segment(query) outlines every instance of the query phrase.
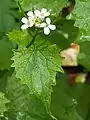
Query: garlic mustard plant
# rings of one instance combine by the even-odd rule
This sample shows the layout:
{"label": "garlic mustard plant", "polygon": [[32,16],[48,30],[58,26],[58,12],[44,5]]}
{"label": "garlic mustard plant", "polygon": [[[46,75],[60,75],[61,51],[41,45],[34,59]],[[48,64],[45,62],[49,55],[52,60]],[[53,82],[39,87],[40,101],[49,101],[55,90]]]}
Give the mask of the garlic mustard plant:
{"label": "garlic mustard plant", "polygon": [[37,28],[44,28],[44,34],[47,35],[50,33],[50,29],[53,30],[57,29],[56,28],[56,26],[51,24],[51,19],[49,18],[45,18],[48,17],[50,15],[50,11],[49,13],[46,8],[42,8],[41,11],[37,9],[33,11],[29,11],[27,14],[27,18],[25,17],[24,16],[21,20],[23,24],[24,23],[21,27],[22,30],[27,29],[27,28],[35,26]]}

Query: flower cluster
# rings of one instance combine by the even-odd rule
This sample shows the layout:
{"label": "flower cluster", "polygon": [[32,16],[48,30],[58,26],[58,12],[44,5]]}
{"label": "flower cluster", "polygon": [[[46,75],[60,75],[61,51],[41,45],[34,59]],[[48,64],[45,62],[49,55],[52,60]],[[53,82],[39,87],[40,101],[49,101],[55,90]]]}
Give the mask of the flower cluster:
{"label": "flower cluster", "polygon": [[35,26],[35,27],[40,28],[44,28],[44,34],[47,35],[50,33],[50,30],[55,30],[56,28],[56,26],[51,24],[51,19],[48,17],[50,14],[51,13],[46,10],[48,9],[42,8],[42,10],[40,11],[37,9],[33,11],[35,12],[29,11],[27,14],[28,17],[26,18],[27,17],[23,17],[21,20],[23,24],[21,27],[22,30],[27,29],[27,28]]}

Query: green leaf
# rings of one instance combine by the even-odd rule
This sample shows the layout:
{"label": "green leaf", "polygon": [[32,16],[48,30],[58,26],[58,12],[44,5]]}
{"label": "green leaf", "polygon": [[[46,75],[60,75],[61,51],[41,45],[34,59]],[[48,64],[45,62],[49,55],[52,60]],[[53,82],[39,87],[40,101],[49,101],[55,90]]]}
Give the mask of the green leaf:
{"label": "green leaf", "polygon": [[90,42],[88,41],[84,41],[86,42],[81,42],[80,45],[80,52],[78,56],[78,63],[82,65],[86,68],[90,70]]}
{"label": "green leaf", "polygon": [[87,31],[90,30],[90,13],[89,15],[90,11],[90,0],[77,0],[75,6],[75,7],[72,14],[73,14],[73,18],[74,17],[76,21],[75,22],[75,26],[80,27],[78,28],[83,28]]}
{"label": "green leaf", "polygon": [[42,45],[42,49],[39,49],[39,47],[35,48],[35,46],[30,48],[28,51],[28,49],[24,49],[20,48],[16,51],[14,51],[14,55],[12,59],[15,62],[12,65],[12,67],[15,67],[16,73],[17,78],[20,78],[22,83],[22,84],[26,84],[29,87],[30,91],[31,94],[35,94],[37,97],[43,101],[48,111],[49,108],[51,99],[52,85],[56,85],[56,79],[55,81],[56,71],[62,71],[61,67],[60,62],[59,52],[55,45],[49,45],[48,47],[44,47],[44,49]]}
{"label": "green leaf", "polygon": [[4,95],[4,93],[0,92],[0,116],[3,116],[3,114],[6,110],[7,112],[7,109],[5,105],[5,104],[10,102]]}
{"label": "green leaf", "polygon": [[51,110],[53,115],[57,118],[59,119],[57,120],[83,120],[81,116],[80,116],[76,110],[76,107],[78,103],[76,99],[72,96],[71,97],[68,93],[68,90],[70,87],[67,82],[68,78],[67,78],[66,74],[64,74],[58,73],[57,76],[57,84],[54,88],[52,95]]}
{"label": "green leaf", "polygon": [[11,76],[14,70],[15,69],[12,68],[8,69],[0,70],[0,92],[4,92],[4,94],[6,89],[8,77]]}
{"label": "green leaf", "polygon": [[38,0],[17,0],[15,1],[19,1],[21,5],[24,9],[25,10],[32,10],[32,8],[39,8],[37,9],[47,8],[47,9],[52,11],[52,13],[58,13],[59,14],[62,9],[62,8],[66,6],[68,2],[68,0],[54,0],[56,1],[51,0],[47,1],[49,0],[42,0],[44,1]]}
{"label": "green leaf", "polygon": [[19,45],[26,46],[30,41],[32,38],[28,33],[26,30],[22,31],[18,30],[13,30],[11,33],[10,31],[8,35],[9,39],[10,40],[14,41]]}
{"label": "green leaf", "polygon": [[5,88],[7,83],[7,70],[2,70],[4,71],[0,71],[0,92],[5,92]]}
{"label": "green leaf", "polygon": [[[12,0],[1,0],[0,3],[0,34],[3,33],[10,31],[14,26],[16,22],[15,21],[14,17],[12,16],[10,12],[11,10],[10,11],[11,7],[13,11],[13,6],[14,8]],[[14,4],[15,6],[15,3]]]}
{"label": "green leaf", "polygon": [[15,2],[12,2],[12,0],[6,0],[8,1],[4,0],[2,1],[0,1],[0,69],[6,69],[10,68],[11,63],[12,63],[10,59],[12,56],[11,48],[13,47],[12,44],[12,42],[11,44],[9,40],[8,42],[8,39],[6,35],[8,31],[10,31],[13,27],[14,29],[15,23],[16,25],[15,19],[12,14],[12,13],[16,12],[14,11],[15,9],[14,10],[15,6]]}
{"label": "green leaf", "polygon": [[7,40],[9,39],[7,37],[6,35],[8,31],[12,30],[12,28],[14,28],[16,24],[16,23],[15,19],[13,15],[15,11],[16,5],[15,7],[15,2],[12,2],[12,0],[9,0],[5,1],[7,0],[3,0],[1,1],[0,2],[0,69],[6,69],[10,68],[10,66],[12,62],[10,59],[12,56],[11,48],[13,47],[11,42]]}
{"label": "green leaf", "polygon": [[[89,93],[90,89],[90,85],[86,84],[80,84],[82,85],[77,84],[77,85],[71,87],[71,89],[70,87],[68,92],[70,96],[74,97],[77,101],[78,105],[77,103],[76,109],[80,116],[85,120],[89,119],[87,118],[87,116],[89,111],[88,111],[90,108],[90,97],[88,93]],[[90,112],[89,114],[89,118],[90,118]]]}
{"label": "green leaf", "polygon": [[[51,107],[54,115],[58,117],[59,116],[61,117],[63,114],[64,118],[66,116],[62,107],[64,106],[68,106],[68,108],[67,110],[72,114],[71,116],[73,117],[69,118],[70,116],[67,115],[67,119],[66,120],[70,119],[71,120],[75,119],[76,120],[80,118],[80,120],[82,119],[85,120],[89,119],[87,118],[88,117],[86,116],[90,117],[90,98],[89,93],[90,89],[90,85],[86,84],[77,84],[72,86],[66,83],[68,83],[67,80],[68,82],[68,77],[67,75],[58,73],[57,76],[57,84],[52,95],[52,104],[51,104],[52,106]],[[70,106],[69,108],[70,105],[74,105],[74,107],[72,107],[72,110],[74,110],[74,112],[70,110]],[[60,98],[58,97],[58,100],[56,96],[61,96],[60,97]],[[66,97],[66,98],[63,97],[67,96]],[[71,100],[75,99],[74,100],[74,101]],[[75,105],[74,103],[75,101]],[[89,116],[88,115],[89,113]]]}
{"label": "green leaf", "polygon": [[11,58],[13,54],[11,50],[13,47],[11,42],[9,40],[8,42],[7,36],[4,36],[2,40],[0,40],[0,69],[6,69],[10,68],[11,62],[12,64]]}
{"label": "green leaf", "polygon": [[5,113],[5,117],[8,117],[9,120],[13,120],[11,119],[15,120],[19,119],[20,120],[51,120],[48,118],[50,118],[48,114],[47,114],[44,106],[40,100],[39,100],[34,96],[29,94],[29,90],[27,86],[26,85],[22,85],[20,82],[20,80],[16,78],[15,73],[10,77],[8,77],[8,80],[6,90],[6,95],[8,99],[10,99],[11,102],[8,105],[9,110],[8,111],[6,115]]}

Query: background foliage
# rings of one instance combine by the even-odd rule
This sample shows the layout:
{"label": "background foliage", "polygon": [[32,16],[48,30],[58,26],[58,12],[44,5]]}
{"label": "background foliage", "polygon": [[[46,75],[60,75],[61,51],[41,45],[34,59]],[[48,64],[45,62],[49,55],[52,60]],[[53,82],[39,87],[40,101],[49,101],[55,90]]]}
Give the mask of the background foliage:
{"label": "background foliage", "polygon": [[[90,70],[90,46],[89,48],[90,42],[90,17],[89,13],[90,9],[90,0],[76,0],[75,6],[72,12],[67,17],[62,17],[61,10],[65,7],[69,5],[70,0],[42,0],[44,1],[39,0],[0,0],[0,120],[54,120],[52,119],[59,120],[90,120],[90,97],[89,93],[90,89],[90,85],[86,84],[82,84],[70,85],[68,83],[68,78],[66,73],[63,73],[61,66],[61,59],[58,55],[59,51],[69,47],[70,43],[74,42],[79,44],[81,48],[80,53],[78,57],[78,63],[82,65],[87,69]],[[58,29],[54,32],[53,32],[47,37],[42,34],[39,34],[36,39],[38,40],[35,42],[36,50],[33,46],[28,51],[24,48],[29,42],[33,38],[29,36],[28,31],[21,31],[20,29],[21,21],[20,21],[23,16],[23,14],[18,5],[18,1],[19,1],[22,7],[25,12],[32,9],[32,5],[36,8],[42,8],[42,6],[51,9],[51,13],[58,16],[59,14],[59,20],[56,24]],[[15,69],[11,67],[11,63]],[[42,41],[46,43],[42,44]],[[30,60],[28,65],[28,59]],[[55,61],[58,64],[54,64]],[[34,79],[28,79],[32,77]],[[41,80],[43,81],[39,81],[39,77]],[[73,3],[73,0],[70,1]],[[33,93],[32,95],[29,93]],[[56,48],[57,45],[57,50]]]}

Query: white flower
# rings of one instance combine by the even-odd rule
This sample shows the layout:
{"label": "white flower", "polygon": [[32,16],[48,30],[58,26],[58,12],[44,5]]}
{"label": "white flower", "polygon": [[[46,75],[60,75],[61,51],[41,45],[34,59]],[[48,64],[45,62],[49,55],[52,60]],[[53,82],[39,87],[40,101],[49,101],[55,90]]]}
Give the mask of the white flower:
{"label": "white flower", "polygon": [[42,8],[42,10],[40,12],[38,9],[34,11],[35,15],[39,18],[43,19],[51,14],[46,10],[48,9]]}
{"label": "white flower", "polygon": [[22,23],[24,23],[21,27],[22,30],[26,29],[35,25],[35,27],[42,28],[44,28],[44,34],[48,35],[50,33],[50,29],[53,30],[57,29],[56,28],[56,26],[51,24],[51,22],[50,18],[46,18],[46,21],[45,19],[46,22],[43,22],[45,18],[46,17],[50,15],[50,14],[47,10],[46,8],[42,8],[40,12],[38,9],[34,10],[34,12],[30,11],[27,13],[28,18],[24,17],[21,19]]}
{"label": "white flower", "polygon": [[33,12],[31,11],[30,10],[27,14],[30,18],[34,18],[35,17]]}
{"label": "white flower", "polygon": [[51,19],[50,18],[46,18],[46,23],[41,23],[40,27],[43,28],[44,26],[44,34],[47,35],[50,33],[50,29],[53,30],[57,29],[56,28],[56,26],[51,24]]}
{"label": "white flower", "polygon": [[24,23],[21,27],[22,30],[24,30],[28,28],[28,27],[32,27],[34,24],[34,23],[33,19],[29,17],[28,19],[24,17],[21,19],[22,23]]}
{"label": "white flower", "polygon": [[22,30],[27,29],[29,27],[28,23],[28,19],[24,17],[21,19],[22,23],[24,23],[21,27]]}

